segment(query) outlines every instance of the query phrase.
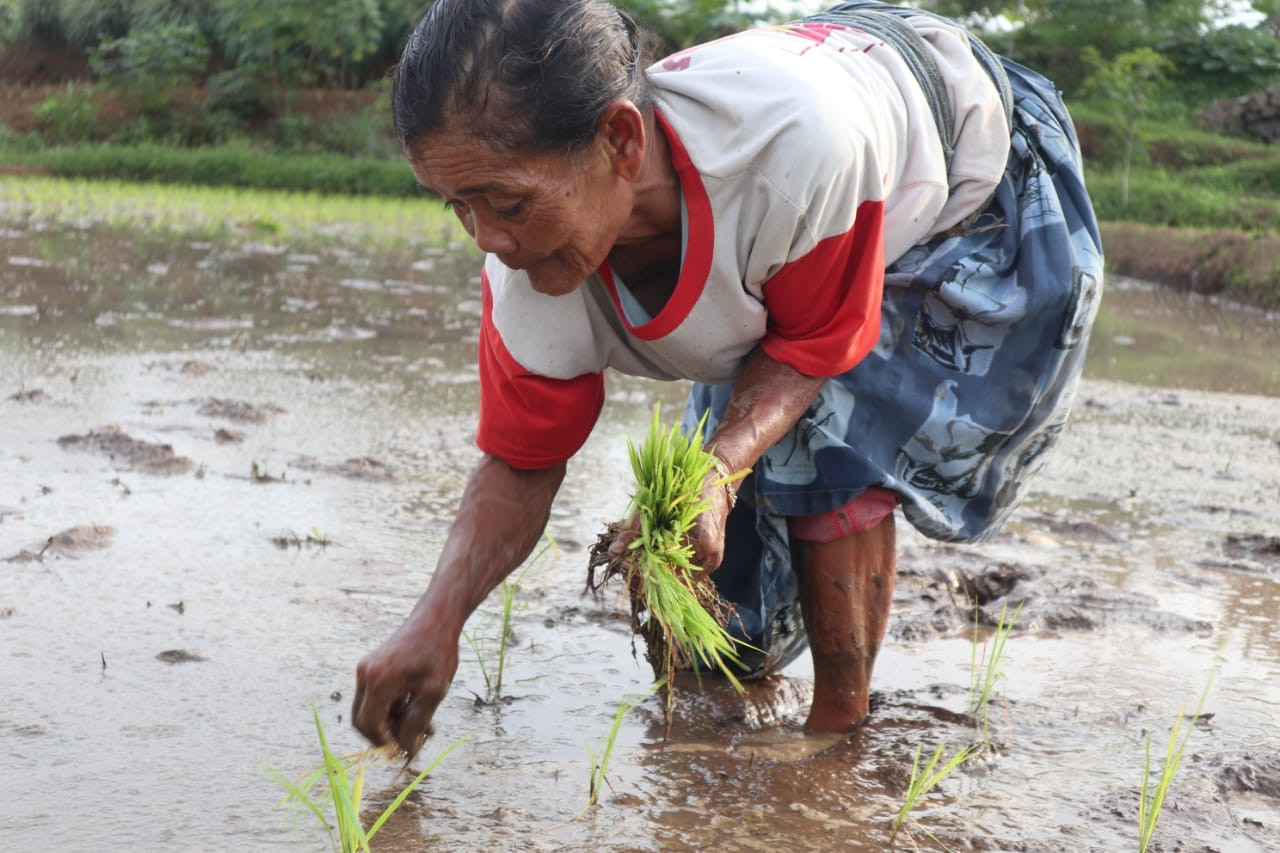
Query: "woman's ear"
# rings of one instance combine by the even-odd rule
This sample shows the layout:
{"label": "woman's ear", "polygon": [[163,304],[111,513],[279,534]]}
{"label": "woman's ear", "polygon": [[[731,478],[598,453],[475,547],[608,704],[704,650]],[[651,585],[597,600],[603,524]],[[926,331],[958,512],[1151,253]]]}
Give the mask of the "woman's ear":
{"label": "woman's ear", "polygon": [[610,156],[614,173],[626,180],[635,181],[641,175],[648,141],[643,113],[630,101],[620,97],[608,105],[601,119],[598,135]]}

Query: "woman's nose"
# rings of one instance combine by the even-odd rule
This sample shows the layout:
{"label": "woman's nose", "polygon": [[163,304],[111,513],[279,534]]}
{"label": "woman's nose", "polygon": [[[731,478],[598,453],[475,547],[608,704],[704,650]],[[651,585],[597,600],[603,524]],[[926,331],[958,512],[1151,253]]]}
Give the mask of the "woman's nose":
{"label": "woman's nose", "polygon": [[517,242],[509,232],[493,224],[486,222],[483,217],[473,217],[472,222],[472,236],[478,248],[483,252],[497,254],[514,252],[518,247]]}

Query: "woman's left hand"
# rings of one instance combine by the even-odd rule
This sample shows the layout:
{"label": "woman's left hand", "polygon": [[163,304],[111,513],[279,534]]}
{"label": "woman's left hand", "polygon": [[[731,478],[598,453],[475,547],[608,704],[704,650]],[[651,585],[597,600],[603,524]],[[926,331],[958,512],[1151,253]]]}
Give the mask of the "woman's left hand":
{"label": "woman's left hand", "polygon": [[711,572],[720,567],[724,557],[727,520],[730,510],[730,490],[738,483],[724,484],[722,471],[712,469],[704,482],[703,496],[708,501],[708,508],[698,516],[688,536],[694,551],[694,563],[705,571]]}

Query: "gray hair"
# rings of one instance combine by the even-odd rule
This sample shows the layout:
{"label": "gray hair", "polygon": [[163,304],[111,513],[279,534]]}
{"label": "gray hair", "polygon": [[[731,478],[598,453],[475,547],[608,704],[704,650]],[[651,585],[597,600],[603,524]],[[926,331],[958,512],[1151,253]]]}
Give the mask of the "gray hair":
{"label": "gray hair", "polygon": [[475,135],[500,148],[534,152],[579,151],[595,138],[603,112],[614,99],[627,98],[643,110],[652,104],[651,88],[641,60],[641,34],[632,19],[605,0],[437,0],[415,29],[406,46],[394,76],[392,101],[396,133],[404,149],[460,118]]}

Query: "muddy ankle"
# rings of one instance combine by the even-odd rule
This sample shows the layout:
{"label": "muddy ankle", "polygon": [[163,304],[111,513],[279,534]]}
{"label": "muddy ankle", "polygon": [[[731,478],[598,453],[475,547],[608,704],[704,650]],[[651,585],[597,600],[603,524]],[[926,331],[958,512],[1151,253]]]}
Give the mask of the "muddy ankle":
{"label": "muddy ankle", "polygon": [[843,733],[853,730],[869,712],[870,674],[862,656],[845,654],[814,656],[814,689],[809,716],[804,727],[806,733]]}
{"label": "muddy ankle", "polygon": [[819,703],[815,701],[806,720],[803,729],[806,734],[841,734],[852,732],[867,716],[868,711],[866,702]]}

